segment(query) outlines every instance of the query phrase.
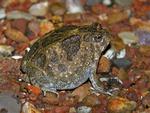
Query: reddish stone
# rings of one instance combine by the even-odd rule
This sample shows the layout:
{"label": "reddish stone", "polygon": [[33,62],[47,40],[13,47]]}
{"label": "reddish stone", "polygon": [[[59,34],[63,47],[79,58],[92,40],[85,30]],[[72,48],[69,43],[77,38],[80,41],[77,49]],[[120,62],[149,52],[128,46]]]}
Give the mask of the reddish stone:
{"label": "reddish stone", "polygon": [[110,60],[109,60],[105,57],[102,56],[99,62],[98,68],[97,69],[97,73],[107,72],[107,74],[110,70],[111,64]]}
{"label": "reddish stone", "polygon": [[24,34],[25,34],[26,29],[28,21],[24,19],[15,19],[17,20],[13,20],[11,23],[12,28],[14,28],[20,31]]}

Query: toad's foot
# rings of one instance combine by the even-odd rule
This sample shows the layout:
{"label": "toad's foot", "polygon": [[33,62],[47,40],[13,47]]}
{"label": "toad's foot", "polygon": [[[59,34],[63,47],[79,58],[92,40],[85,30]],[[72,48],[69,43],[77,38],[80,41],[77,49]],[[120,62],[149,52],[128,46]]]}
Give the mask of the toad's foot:
{"label": "toad's foot", "polygon": [[116,80],[119,84],[122,84],[122,81],[118,80],[118,78],[113,77],[107,78],[109,77],[104,77],[99,79],[99,78],[96,74],[90,77],[91,84],[92,82],[93,89],[91,89],[95,91],[93,92],[106,94],[112,96],[113,94],[113,92],[115,92],[119,90],[120,89],[116,87],[108,89],[106,88],[101,87],[103,86],[102,83],[105,82],[111,84],[110,80],[111,81],[112,81]]}
{"label": "toad's foot", "polygon": [[59,96],[59,94],[56,90],[56,88],[43,87],[42,86],[43,95],[46,96],[46,93],[49,92],[53,93],[57,95],[58,98]]}

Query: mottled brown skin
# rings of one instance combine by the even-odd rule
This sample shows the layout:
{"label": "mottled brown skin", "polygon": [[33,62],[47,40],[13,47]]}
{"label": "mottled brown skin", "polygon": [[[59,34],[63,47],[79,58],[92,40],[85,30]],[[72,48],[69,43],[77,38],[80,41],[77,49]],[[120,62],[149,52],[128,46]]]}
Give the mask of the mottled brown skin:
{"label": "mottled brown skin", "polygon": [[21,67],[22,71],[28,74],[29,81],[34,85],[36,85],[40,87],[45,90],[52,91],[60,90],[71,89],[75,88],[82,84],[89,79],[91,82],[95,90],[96,90],[103,93],[108,93],[104,91],[103,92],[103,88],[101,88],[99,81],[96,75],[96,69],[98,62],[99,58],[101,55],[102,51],[104,51],[109,44],[110,40],[110,35],[107,31],[103,29],[97,24],[91,24],[93,25],[85,26],[65,26],[61,28],[47,34],[36,42],[33,45],[28,53],[24,56]]}

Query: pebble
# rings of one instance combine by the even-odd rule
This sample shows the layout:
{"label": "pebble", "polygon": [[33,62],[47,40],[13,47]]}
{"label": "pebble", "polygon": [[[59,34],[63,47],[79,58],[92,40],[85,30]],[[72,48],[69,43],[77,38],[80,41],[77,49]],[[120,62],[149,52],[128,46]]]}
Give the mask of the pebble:
{"label": "pebble", "polygon": [[121,6],[126,7],[130,6],[132,4],[133,0],[115,0],[116,3]]}
{"label": "pebble", "polygon": [[53,23],[47,20],[42,20],[40,23],[40,34],[39,32],[40,36],[41,36],[53,30],[54,30],[54,27]]}
{"label": "pebble", "polygon": [[[42,113],[32,104],[28,102],[26,102],[25,104],[23,104],[23,106],[22,106],[22,112],[21,113]],[[19,111],[18,113],[20,113]],[[12,113],[12,112],[11,113]],[[16,112],[17,113],[17,112]]]}
{"label": "pebble", "polygon": [[110,71],[111,64],[110,60],[103,56],[102,56],[99,62],[98,68],[97,69],[97,73],[104,73],[102,72],[107,73]]}
{"label": "pebble", "polygon": [[132,65],[132,63],[129,59],[125,58],[120,58],[118,59],[113,59],[112,62],[113,65],[119,68],[127,69],[128,68]]}
{"label": "pebble", "polygon": [[107,108],[109,113],[130,113],[135,109],[137,105],[136,102],[132,101],[130,101],[127,99],[119,97],[114,97],[110,98],[110,100],[108,102],[108,107]]}
{"label": "pebble", "polygon": [[126,50],[124,49],[121,50],[117,53],[116,58],[120,59],[118,58],[124,58],[126,54]]}
{"label": "pebble", "polygon": [[0,45],[0,56],[6,57],[11,56],[12,56],[13,51],[15,50],[12,46],[6,45]]}
{"label": "pebble", "polygon": [[5,9],[0,8],[0,19],[2,19],[6,17],[6,14]]}
{"label": "pebble", "polygon": [[27,37],[21,32],[15,29],[9,28],[5,30],[5,33],[6,37],[17,42],[24,42],[28,43],[29,41]]}
{"label": "pebble", "polygon": [[49,10],[53,15],[63,15],[66,11],[65,6],[66,5],[60,2],[55,2],[51,4],[50,3]]}
{"label": "pebble", "polygon": [[79,96],[79,101],[80,103],[83,99],[84,98],[88,95],[91,94],[91,90],[90,89],[91,85],[89,83],[85,83],[87,84],[84,84],[74,90],[72,93],[73,96]]}
{"label": "pebble", "polygon": [[16,10],[8,12],[6,14],[7,19],[22,19],[31,20],[35,18],[30,14],[25,12],[24,12]]}
{"label": "pebble", "polygon": [[120,68],[117,75],[118,78],[123,81],[128,80],[128,75],[126,71],[122,68]]}
{"label": "pebble", "polygon": [[67,23],[65,24],[70,23],[75,23],[73,22],[77,23],[80,23],[82,19],[81,18],[81,14],[77,13],[75,14],[65,14],[64,17],[64,23]]}
{"label": "pebble", "polygon": [[142,30],[136,30],[135,33],[135,35],[139,37],[139,43],[142,45],[150,45],[150,32]]}
{"label": "pebble", "polygon": [[57,105],[59,101],[59,99],[58,99],[56,94],[48,92],[47,94],[46,92],[46,97],[45,95],[42,99],[43,102],[55,105]]}
{"label": "pebble", "polygon": [[36,21],[32,21],[30,22],[29,22],[28,26],[29,30],[33,32],[36,36],[38,35],[40,31],[40,27],[38,22]]}
{"label": "pebble", "polygon": [[[21,107],[20,101],[18,104],[18,102],[15,98],[15,97],[12,93],[8,92],[4,92],[6,93],[0,93],[0,113],[20,113]],[[6,111],[7,112],[2,112],[2,111]]]}
{"label": "pebble", "polygon": [[113,49],[115,48],[110,48],[109,51],[108,49],[104,55],[104,57],[105,57],[110,60],[114,58],[116,54],[115,50]]}
{"label": "pebble", "polygon": [[91,113],[92,108],[90,107],[85,106],[81,106],[77,108],[76,111],[78,113]]}
{"label": "pebble", "polygon": [[125,31],[123,32],[118,33],[118,36],[123,40],[124,44],[128,44],[126,45],[133,43],[138,43],[138,39],[140,39],[133,33],[135,32],[128,32],[130,31],[126,32]]}
{"label": "pebble", "polygon": [[83,12],[83,8],[79,0],[74,1],[76,0],[68,0],[66,1],[67,13],[82,13]]}
{"label": "pebble", "polygon": [[47,2],[49,1],[44,1],[46,2],[41,2],[34,4],[29,8],[29,12],[31,15],[38,16],[45,16],[48,10],[49,3]]}
{"label": "pebble", "polygon": [[28,23],[28,21],[24,19],[16,19],[11,22],[11,27],[16,29],[20,31],[24,34],[25,34],[27,25]]}
{"label": "pebble", "polygon": [[115,11],[117,12],[113,12],[108,15],[107,23],[110,24],[114,24],[125,20],[129,18],[129,14],[128,11]]}
{"label": "pebble", "polygon": [[[111,45],[113,49],[115,49],[116,52],[120,51],[126,47],[124,46],[126,46],[122,40],[123,39],[121,39],[117,37],[118,38],[113,38],[111,41]],[[117,26],[118,28],[116,29],[120,30],[120,28],[121,27]],[[114,29],[114,28],[113,27],[113,29]],[[112,30],[112,32],[113,32],[113,31]],[[118,31],[117,30],[117,32],[118,32]]]}
{"label": "pebble", "polygon": [[98,97],[99,96],[94,95],[96,94],[92,94],[87,96],[82,100],[84,101],[82,101],[84,105],[92,107],[95,106],[102,104],[101,103]]}

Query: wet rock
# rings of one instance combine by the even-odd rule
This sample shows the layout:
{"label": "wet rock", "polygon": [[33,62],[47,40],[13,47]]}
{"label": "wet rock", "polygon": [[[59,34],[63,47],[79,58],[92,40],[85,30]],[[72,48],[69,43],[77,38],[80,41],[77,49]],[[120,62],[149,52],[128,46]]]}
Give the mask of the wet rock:
{"label": "wet rock", "polygon": [[2,19],[6,17],[6,14],[5,9],[0,8],[0,19]]}
{"label": "wet rock", "polygon": [[35,16],[42,16],[46,15],[48,9],[48,5],[49,5],[48,1],[44,1],[46,2],[40,2],[32,5],[29,9],[29,13]]}
{"label": "wet rock", "polygon": [[136,102],[127,100],[127,99],[119,97],[113,97],[115,98],[111,98],[108,102],[108,108],[107,108],[109,113],[131,113],[136,107]]}
{"label": "wet rock", "polygon": [[132,63],[129,59],[125,58],[120,58],[118,59],[113,59],[112,62],[113,65],[119,68],[127,69],[128,68],[132,65]]}
{"label": "wet rock", "polygon": [[85,106],[81,106],[77,108],[76,111],[78,113],[91,113],[92,108],[90,107]]}
{"label": "wet rock", "polygon": [[6,13],[7,20],[8,19],[23,19],[30,20],[34,19],[34,17],[28,13],[16,10],[15,11],[11,11]]}
{"label": "wet rock", "polygon": [[126,45],[133,43],[138,43],[138,39],[140,39],[132,32],[121,32],[117,35],[123,40],[124,44],[128,44]]}
{"label": "wet rock", "polygon": [[102,72],[106,73],[110,71],[111,64],[110,59],[109,61],[106,57],[102,56],[99,62],[99,64],[97,70],[98,73],[104,73]]}
{"label": "wet rock", "polygon": [[53,15],[62,15],[66,12],[65,5],[64,3],[59,2],[55,2],[51,4],[50,3],[49,10]]}
{"label": "wet rock", "polygon": [[6,57],[11,56],[12,56],[13,51],[15,50],[12,46],[6,45],[0,45],[0,56]]}
{"label": "wet rock", "polygon": [[142,30],[136,30],[135,33],[139,38],[139,43],[142,45],[150,45],[150,32]]}
{"label": "wet rock", "polygon": [[19,102],[18,104],[18,99],[17,101],[15,95],[9,92],[4,92],[6,93],[0,93],[0,113],[20,113],[21,108],[21,104]]}
{"label": "wet rock", "polygon": [[81,102],[83,99],[84,98],[88,95],[91,94],[90,87],[92,86],[88,83],[87,83],[85,84],[84,84],[74,90],[72,93],[73,96],[79,96],[79,101]]}
{"label": "wet rock", "polygon": [[101,103],[98,97],[99,96],[94,95],[96,94],[92,94],[87,96],[82,100],[84,101],[82,101],[85,106],[89,106],[92,107],[98,105],[102,104]]}

